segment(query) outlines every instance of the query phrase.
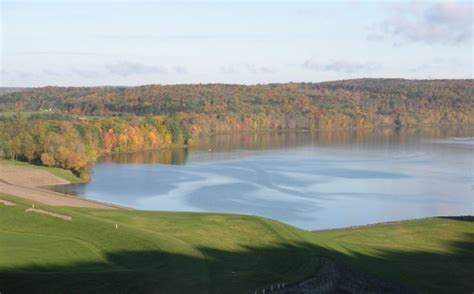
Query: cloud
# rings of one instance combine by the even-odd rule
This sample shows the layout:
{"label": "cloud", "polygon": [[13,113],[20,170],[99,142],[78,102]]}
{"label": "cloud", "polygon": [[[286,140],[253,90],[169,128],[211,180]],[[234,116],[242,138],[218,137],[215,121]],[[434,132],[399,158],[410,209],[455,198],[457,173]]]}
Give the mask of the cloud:
{"label": "cloud", "polygon": [[54,70],[47,68],[49,69],[43,69],[42,72],[46,75],[56,77],[60,77],[64,74],[58,71]]}
{"label": "cloud", "polygon": [[368,35],[367,35],[366,39],[369,41],[378,42],[382,42],[386,39],[385,38],[382,34],[378,34],[372,33]]}
{"label": "cloud", "polygon": [[197,41],[201,40],[206,41],[212,40],[219,41],[225,40],[264,41],[284,40],[293,39],[302,39],[315,38],[314,34],[295,32],[290,33],[280,32],[276,33],[264,32],[261,33],[257,32],[243,31],[245,32],[226,32],[220,33],[216,32],[212,33],[190,33],[182,34],[178,33],[174,34],[118,34],[101,34],[93,35],[92,37],[100,40],[107,39],[120,41],[127,40],[157,40],[170,42],[171,41]]}
{"label": "cloud", "polygon": [[409,69],[410,72],[414,72],[415,73],[419,72],[423,72],[432,68],[433,66],[430,64],[421,64],[423,65],[416,66]]}
{"label": "cloud", "polygon": [[71,73],[77,76],[90,79],[100,77],[101,75],[101,73],[97,71],[86,69],[71,68],[70,71]]}
{"label": "cloud", "polygon": [[26,80],[29,83],[34,83],[38,81],[42,76],[35,73],[27,72],[21,70],[1,69],[0,72],[0,86],[1,86],[24,85]]}
{"label": "cloud", "polygon": [[2,69],[0,72],[1,77],[6,79],[13,78],[23,79],[38,78],[40,75],[33,73],[20,70],[16,70]]}
{"label": "cloud", "polygon": [[155,74],[168,74],[169,70],[165,67],[161,66],[148,65],[136,62],[117,62],[117,63],[105,65],[106,70],[111,74],[122,76],[124,77],[132,75]]}
{"label": "cloud", "polygon": [[361,72],[365,72],[378,70],[382,68],[382,66],[376,63],[372,62],[367,62],[363,63],[359,62],[351,62],[343,60],[339,60],[326,63],[322,63],[309,59],[301,64],[302,67],[309,70],[318,71],[324,71],[343,72],[348,73]]}
{"label": "cloud", "polygon": [[174,68],[173,66],[173,71],[178,74],[187,74],[188,72],[187,68],[186,68],[182,66],[175,66]]}
{"label": "cloud", "polygon": [[183,66],[174,66],[170,67],[158,65],[151,65],[135,62],[122,61],[111,64],[106,64],[105,68],[108,74],[116,75],[120,76],[125,77],[133,75],[152,75],[159,74],[157,75],[176,74],[187,74],[188,72],[187,68]]}
{"label": "cloud", "polygon": [[99,77],[104,74],[99,71],[90,69],[72,68],[64,69],[60,70],[47,68],[42,70],[42,75],[44,75],[55,78],[59,78],[67,75],[68,76],[73,76],[85,78],[90,79],[94,79]]}
{"label": "cloud", "polygon": [[259,66],[252,64],[247,64],[246,63],[245,68],[249,73],[256,74],[273,74],[277,72],[278,71],[276,68],[268,66]]}
{"label": "cloud", "polygon": [[464,68],[469,69],[473,67],[470,63],[463,62],[457,58],[453,57],[449,58],[445,57],[436,57],[431,59],[431,61],[412,67],[408,70],[411,72],[416,72],[414,73],[431,71],[434,72],[448,72],[453,71],[454,68],[459,70]]}
{"label": "cloud", "polygon": [[219,70],[220,73],[227,74],[235,74],[239,72],[239,71],[236,66],[228,65],[226,66],[221,66]]}
{"label": "cloud", "polygon": [[278,69],[277,69],[273,67],[265,66],[263,66],[259,68],[260,72],[267,74],[274,74],[278,72]]}
{"label": "cloud", "polygon": [[28,55],[32,55],[51,56],[59,56],[57,55],[66,56],[98,56],[99,54],[91,52],[77,51],[19,51],[17,52],[9,52],[5,53],[5,55],[14,56],[19,55],[17,56]]}
{"label": "cloud", "polygon": [[274,74],[278,72],[278,69],[274,67],[270,66],[260,66],[253,64],[245,64],[243,65],[233,65],[221,66],[219,70],[221,72],[219,73],[228,74],[235,74],[243,72],[253,74]]}
{"label": "cloud", "polygon": [[367,40],[378,41],[371,36],[378,35],[391,36],[396,38],[395,44],[400,41],[417,42],[432,44],[456,44],[470,42],[472,38],[473,4],[469,2],[447,2],[424,3],[422,4],[415,2],[408,4],[400,5],[392,10],[395,12],[393,16],[389,17],[382,22],[373,26],[372,31],[367,37]]}
{"label": "cloud", "polygon": [[70,68],[56,69],[47,68],[42,70],[42,74],[54,78],[61,77],[66,75],[89,79],[95,79],[104,76],[111,75],[123,77],[127,77],[132,75],[165,74],[173,73],[174,74],[183,75],[188,73],[187,67],[181,66],[176,66],[170,67],[146,65],[140,63],[128,62],[117,62],[119,63],[107,64],[102,68],[97,69],[81,68],[74,67]]}

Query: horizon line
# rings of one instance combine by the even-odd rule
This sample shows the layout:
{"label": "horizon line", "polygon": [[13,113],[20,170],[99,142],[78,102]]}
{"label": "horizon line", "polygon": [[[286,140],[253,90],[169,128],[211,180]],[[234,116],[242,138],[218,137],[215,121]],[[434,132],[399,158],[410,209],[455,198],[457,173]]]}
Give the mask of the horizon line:
{"label": "horizon line", "polygon": [[314,81],[295,81],[279,82],[257,83],[231,83],[213,82],[191,83],[156,83],[148,84],[126,85],[116,85],[110,84],[102,85],[80,86],[65,86],[49,84],[51,85],[33,86],[0,86],[0,89],[11,88],[31,89],[52,87],[57,88],[104,88],[108,87],[113,88],[131,88],[135,87],[158,86],[169,86],[204,85],[219,85],[242,86],[259,86],[274,85],[297,84],[316,84],[363,80],[394,80],[417,81],[473,81],[474,77],[466,78],[393,78],[386,78],[382,77],[378,78],[372,78],[363,77],[359,78],[355,78],[334,80]]}

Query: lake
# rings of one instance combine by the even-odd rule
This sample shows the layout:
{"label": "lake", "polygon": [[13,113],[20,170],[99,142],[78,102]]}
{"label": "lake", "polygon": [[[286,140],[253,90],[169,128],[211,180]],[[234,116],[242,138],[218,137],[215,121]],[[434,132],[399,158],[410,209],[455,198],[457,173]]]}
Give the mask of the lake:
{"label": "lake", "polygon": [[474,215],[474,129],[446,128],[359,130],[348,131],[269,133],[218,135],[200,139],[196,147],[189,149],[156,150],[133,153],[108,155],[101,157],[93,169],[91,183],[58,186],[53,189],[87,198],[118,204],[139,209],[154,210],[209,212],[225,212],[260,215],[282,221],[301,228],[310,230],[334,228],[440,215]]}

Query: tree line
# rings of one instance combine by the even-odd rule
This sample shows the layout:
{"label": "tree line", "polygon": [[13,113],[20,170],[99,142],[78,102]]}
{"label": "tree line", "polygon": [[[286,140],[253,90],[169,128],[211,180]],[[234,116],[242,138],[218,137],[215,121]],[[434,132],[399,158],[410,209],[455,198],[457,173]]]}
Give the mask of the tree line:
{"label": "tree line", "polygon": [[89,170],[98,156],[104,153],[115,152],[124,152],[160,148],[175,145],[185,145],[190,143],[190,138],[188,133],[174,117],[163,117],[159,116],[153,117],[117,118],[96,119],[86,120],[71,116],[59,115],[36,115],[27,116],[17,115],[9,117],[0,117],[0,158],[25,161],[46,166],[59,167],[70,170],[82,179],[87,180]]}
{"label": "tree line", "polygon": [[472,106],[474,93],[473,80],[414,80],[392,79],[361,79],[334,82],[316,83],[296,83],[257,85],[202,84],[188,85],[153,85],[134,87],[51,87],[24,89],[20,91],[8,92],[0,96],[0,111],[28,111],[51,110],[80,115],[99,116],[111,116],[134,115],[140,116],[155,115],[172,115],[180,112],[189,113],[203,113],[212,115],[274,113],[295,113],[344,114],[354,116],[363,116],[369,113],[387,115],[427,109],[435,107],[449,107],[459,109],[467,105]]}

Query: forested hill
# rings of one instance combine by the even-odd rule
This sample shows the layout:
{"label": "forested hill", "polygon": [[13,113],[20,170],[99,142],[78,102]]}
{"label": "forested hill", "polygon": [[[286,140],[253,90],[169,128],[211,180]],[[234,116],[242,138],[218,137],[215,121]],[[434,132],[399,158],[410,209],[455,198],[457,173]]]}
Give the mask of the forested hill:
{"label": "forested hill", "polygon": [[[402,125],[425,124],[458,123],[468,124],[473,123],[473,113],[474,91],[473,80],[414,80],[392,79],[359,79],[352,80],[317,83],[296,83],[257,85],[252,86],[219,84],[173,85],[152,85],[133,87],[52,87],[36,88],[3,94],[0,98],[0,111],[33,111],[50,110],[70,113],[84,116],[161,115],[188,114],[187,120],[197,128],[219,131],[240,128],[283,129],[301,128],[306,129],[359,127],[398,124]],[[203,120],[212,120],[212,125],[202,126]]]}
{"label": "forested hill", "polygon": [[160,148],[176,145],[191,145],[198,135],[242,131],[265,130],[322,130],[377,127],[386,126],[401,128],[414,125],[474,125],[474,89],[472,80],[447,80],[425,81],[364,79],[321,83],[294,83],[247,86],[222,84],[124,87],[67,88],[49,87],[14,91],[0,95],[0,159],[13,159],[69,169],[84,179],[88,179],[88,172],[98,155],[110,152],[124,152]]}

